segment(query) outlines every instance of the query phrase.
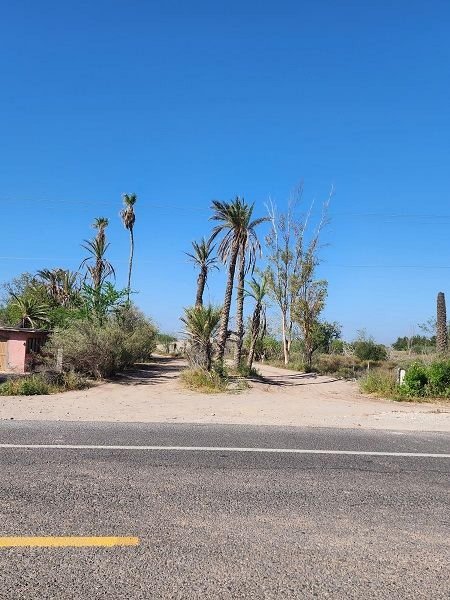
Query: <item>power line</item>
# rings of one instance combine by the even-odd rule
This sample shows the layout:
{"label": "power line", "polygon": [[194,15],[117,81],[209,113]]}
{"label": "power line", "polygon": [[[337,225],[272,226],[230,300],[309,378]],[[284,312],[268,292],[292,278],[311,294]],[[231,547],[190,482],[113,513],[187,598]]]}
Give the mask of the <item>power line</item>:
{"label": "power line", "polygon": [[[107,206],[118,205],[119,199],[110,200],[100,199],[101,200],[83,199],[58,199],[40,198],[38,199],[1,197],[0,203],[18,203],[22,202],[40,205],[44,203],[62,205],[84,206],[94,208],[98,206]],[[450,214],[416,213],[407,214],[405,213],[377,213],[373,212],[361,213],[349,211],[350,212],[334,212],[330,213],[330,218],[339,217],[343,217],[372,218],[376,219],[380,218],[387,219],[425,219],[450,220]],[[192,205],[185,203],[157,203],[144,201],[145,206],[153,209],[164,210],[210,211],[210,206],[204,206]]]}
{"label": "power line", "polygon": [[[450,265],[419,265],[403,264],[399,265],[391,264],[387,265],[361,264],[344,264],[340,263],[334,264],[325,262],[321,264],[325,267],[352,269],[420,269],[450,269]],[[45,257],[9,256],[0,256],[0,260],[23,261],[27,260],[32,261],[55,262],[55,257]],[[58,263],[72,262],[80,260],[79,256],[70,258],[66,257],[67,258],[58,258]],[[136,262],[140,264],[160,264],[160,261],[154,260],[143,259]],[[111,262],[116,263],[122,263],[127,264],[129,260],[123,259],[111,259]],[[189,260],[178,260],[176,261],[170,261],[178,264],[188,264]]]}

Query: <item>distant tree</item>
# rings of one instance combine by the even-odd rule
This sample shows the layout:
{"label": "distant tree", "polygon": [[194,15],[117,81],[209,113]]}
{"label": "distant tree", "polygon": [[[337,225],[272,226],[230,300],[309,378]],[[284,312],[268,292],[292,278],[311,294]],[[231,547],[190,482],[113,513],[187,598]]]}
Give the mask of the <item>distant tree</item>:
{"label": "distant tree", "polygon": [[385,346],[381,344],[377,344],[372,336],[369,336],[365,330],[361,330],[357,332],[357,337],[352,343],[352,349],[355,356],[361,360],[371,361],[370,360],[376,361],[387,360],[387,350]]}
{"label": "distant tree", "polygon": [[340,324],[336,322],[318,321],[314,327],[313,339],[314,349],[322,353],[331,353],[333,348],[333,342],[340,340],[342,328]]}
{"label": "distant tree", "polygon": [[158,333],[156,336],[156,342],[159,344],[163,345],[165,350],[168,355],[170,351],[170,344],[174,342],[178,339],[174,336],[169,334],[162,333]]}
{"label": "distant tree", "polygon": [[218,269],[217,262],[217,258],[213,255],[215,247],[210,240],[202,238],[200,242],[192,241],[193,253],[185,253],[199,270],[199,274],[197,280],[196,306],[203,306],[203,296],[209,272],[213,269]]}
{"label": "distant tree", "polygon": [[123,198],[124,208],[121,210],[120,215],[125,228],[129,231],[130,237],[130,251],[128,275],[127,298],[128,303],[130,302],[131,282],[134,252],[134,227],[136,219],[134,209],[137,199],[136,194],[123,194]]}
{"label": "distant tree", "polygon": [[437,298],[437,312],[436,335],[436,349],[438,353],[446,353],[448,349],[448,341],[447,324],[446,309],[445,296],[443,292],[439,292]]}

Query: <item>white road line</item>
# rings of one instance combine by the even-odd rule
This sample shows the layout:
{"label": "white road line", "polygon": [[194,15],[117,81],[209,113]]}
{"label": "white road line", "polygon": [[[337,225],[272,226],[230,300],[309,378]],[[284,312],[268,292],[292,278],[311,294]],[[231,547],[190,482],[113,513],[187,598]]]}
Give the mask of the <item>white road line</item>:
{"label": "white road line", "polygon": [[0,449],[27,449],[50,450],[54,449],[59,450],[112,450],[135,451],[174,451],[197,452],[220,452],[243,453],[261,453],[315,455],[375,456],[398,457],[425,458],[450,458],[450,454],[436,453],[396,452],[345,450],[330,450],[286,448],[242,447],[189,446],[154,446],[132,445],[95,445],[73,444],[0,444]]}

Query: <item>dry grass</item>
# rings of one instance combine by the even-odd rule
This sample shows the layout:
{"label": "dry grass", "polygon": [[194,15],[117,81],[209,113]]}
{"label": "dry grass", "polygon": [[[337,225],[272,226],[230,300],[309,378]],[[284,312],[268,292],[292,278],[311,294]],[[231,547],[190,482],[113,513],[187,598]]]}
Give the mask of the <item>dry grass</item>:
{"label": "dry grass", "polygon": [[185,369],[181,374],[181,380],[185,387],[191,390],[198,391],[204,393],[218,393],[227,391],[228,385],[228,379],[222,376],[218,373],[214,371],[208,372],[206,369],[198,368]]}
{"label": "dry grass", "polygon": [[61,392],[84,389],[91,386],[85,378],[74,372],[68,372],[66,373],[40,373],[29,375],[22,377],[15,377],[8,380],[0,385],[0,396],[20,396],[43,395],[56,394]]}

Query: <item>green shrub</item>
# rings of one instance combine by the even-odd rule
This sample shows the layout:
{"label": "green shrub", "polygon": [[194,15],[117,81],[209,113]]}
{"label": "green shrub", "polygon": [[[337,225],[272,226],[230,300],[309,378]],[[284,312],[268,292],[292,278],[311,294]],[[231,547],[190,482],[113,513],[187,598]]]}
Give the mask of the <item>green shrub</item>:
{"label": "green shrub", "polygon": [[194,369],[187,369],[182,372],[181,376],[181,380],[185,386],[189,389],[205,393],[217,393],[227,391],[228,380],[215,371],[208,371],[202,368],[196,368]]}
{"label": "green shrub", "polygon": [[447,395],[450,390],[450,361],[439,361],[433,363],[428,366],[427,372],[429,389],[429,393],[437,395]]}
{"label": "green shrub", "polygon": [[407,395],[420,397],[426,395],[426,389],[428,382],[428,370],[426,366],[420,363],[413,363],[406,371],[404,381],[402,387]]}
{"label": "green shrub", "polygon": [[42,375],[33,375],[20,378],[11,379],[1,385],[0,386],[0,395],[4,396],[35,395],[46,395],[50,393],[51,387]]}
{"label": "green shrub", "polygon": [[387,359],[387,351],[385,346],[381,344],[377,344],[368,338],[367,340],[359,340],[353,343],[354,351],[357,358],[364,361],[382,361]]}

